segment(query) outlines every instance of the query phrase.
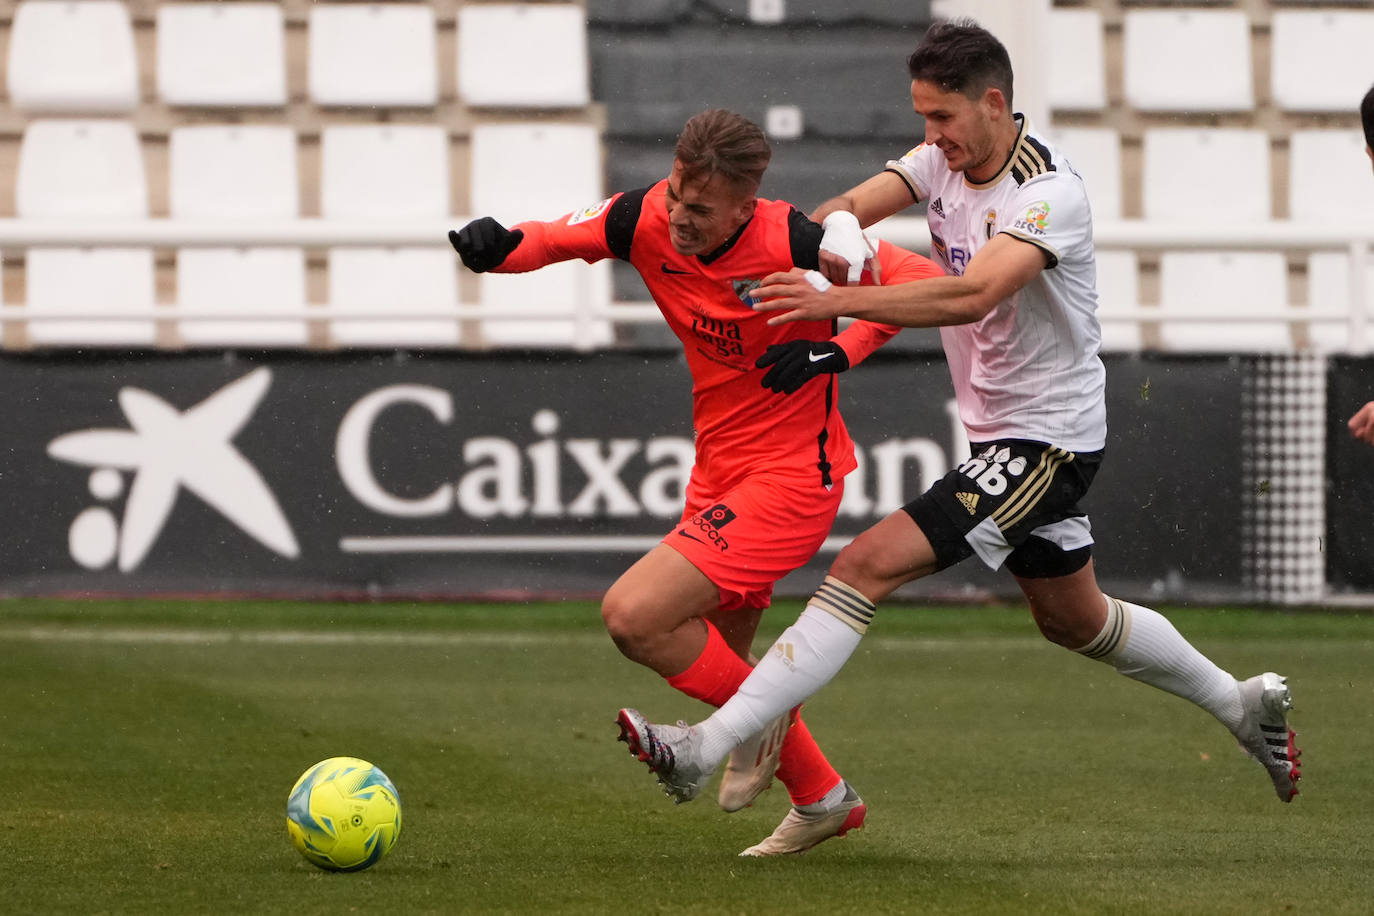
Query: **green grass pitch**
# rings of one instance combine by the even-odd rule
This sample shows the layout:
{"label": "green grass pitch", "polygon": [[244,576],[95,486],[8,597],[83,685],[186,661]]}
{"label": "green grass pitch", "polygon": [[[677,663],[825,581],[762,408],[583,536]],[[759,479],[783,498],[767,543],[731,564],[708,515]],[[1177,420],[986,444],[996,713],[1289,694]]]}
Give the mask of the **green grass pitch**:
{"label": "green grass pitch", "polygon": [[[656,718],[697,718],[705,711],[614,651],[591,604],[465,605],[7,601],[0,603],[0,770],[5,791],[0,847],[5,912],[26,913],[864,913],[1369,913],[1374,900],[1374,616],[1217,610],[1169,611],[1186,636],[1231,672],[1245,676],[1270,667],[1290,676],[1306,775],[1293,805],[1278,803],[1263,773],[1204,712],[1043,642],[1022,609],[885,607],[848,668],[807,706],[807,719],[825,750],[870,804],[867,828],[788,860],[744,860],[735,855],[770,832],[788,806],[777,785],[751,809],[727,816],[707,797],[675,809],[616,739],[615,709],[634,704]],[[405,827],[393,854],[367,873],[330,875],[313,869],[290,848],[283,821],[287,791],[306,766],[331,755],[364,756],[387,771],[403,796]],[[771,638],[797,615],[799,602],[780,602],[761,629]]]}

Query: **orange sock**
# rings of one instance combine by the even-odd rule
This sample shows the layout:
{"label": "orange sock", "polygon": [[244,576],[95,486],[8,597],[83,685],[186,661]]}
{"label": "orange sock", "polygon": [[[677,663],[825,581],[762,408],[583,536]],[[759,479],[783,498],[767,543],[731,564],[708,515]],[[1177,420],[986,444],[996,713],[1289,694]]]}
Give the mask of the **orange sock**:
{"label": "orange sock", "polygon": [[752,669],[747,662],[734,653],[716,627],[706,620],[707,642],[700,656],[684,671],[666,679],[669,685],[689,696],[717,707],[723,705],[738,689]]}
{"label": "orange sock", "polygon": [[[684,671],[666,679],[669,685],[689,696],[717,707],[723,705],[738,689],[753,668],[732,651],[720,632],[707,621],[707,642],[700,656]],[[819,800],[840,781],[840,776],[829,763],[814,740],[798,712],[782,748],[777,777],[788,790],[790,798],[795,805],[811,804]]]}
{"label": "orange sock", "polygon": [[800,716],[799,708],[794,714],[795,718],[782,747],[779,766],[776,776],[787,788],[793,804],[798,806],[816,803],[840,782],[841,777],[825,757]]}

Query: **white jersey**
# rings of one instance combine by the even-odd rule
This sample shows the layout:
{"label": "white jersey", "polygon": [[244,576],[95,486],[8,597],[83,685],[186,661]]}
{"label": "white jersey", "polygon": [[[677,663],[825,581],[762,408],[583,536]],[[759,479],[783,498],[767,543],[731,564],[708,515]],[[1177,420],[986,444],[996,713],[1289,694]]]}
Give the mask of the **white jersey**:
{"label": "white jersey", "polygon": [[1096,270],[1091,217],[1083,182],[1051,144],[1031,132],[1024,116],[1016,115],[1022,127],[1005,168],[987,182],[975,185],[961,172],[950,171],[939,148],[922,144],[886,166],[908,184],[917,200],[929,200],[928,221],[932,237],[932,253],[947,273],[961,276],[968,261],[995,235],[1003,232],[1043,249],[1048,258],[1046,269],[977,322],[940,328],[962,420],[971,442],[1017,437],[1044,442],[1072,451],[1094,451],[1105,447],[1105,371],[1098,354],[1102,337],[1097,316]]}

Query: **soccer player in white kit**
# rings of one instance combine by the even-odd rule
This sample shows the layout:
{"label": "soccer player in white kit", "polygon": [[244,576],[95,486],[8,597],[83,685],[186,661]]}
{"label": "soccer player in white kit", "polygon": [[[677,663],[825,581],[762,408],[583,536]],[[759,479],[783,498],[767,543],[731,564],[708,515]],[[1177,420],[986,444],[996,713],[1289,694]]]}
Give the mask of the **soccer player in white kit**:
{"label": "soccer player in white kit", "polygon": [[[1241,682],[1196,651],[1162,614],[1101,593],[1094,575],[1090,522],[1078,507],[1103,457],[1106,425],[1091,216],[1082,181],[1064,156],[1013,109],[1010,59],[1000,41],[969,19],[934,24],[908,61],[913,107],[925,120],[925,142],[865,182],[823,205],[812,217],[826,223],[822,269],[838,283],[862,263],[865,246],[859,228],[927,199],[933,254],[949,276],[884,287],[832,286],[797,271],[769,276],[755,294],[776,322],[848,316],[897,325],[939,328],[972,456],[921,496],[874,525],[842,550],[807,607],[729,701],[698,726],[652,724],[634,709],[621,710],[622,736],[677,801],[690,800],[730,750],[781,719],[832,678],[856,648],[880,601],[902,584],[972,557],[1013,574],[1044,637],[1138,680],[1194,702],[1228,726],[1244,750],[1265,767],[1282,802],[1296,796],[1300,757],[1286,715],[1292,703],[1286,679],[1270,671]],[[811,835],[833,836],[850,788],[843,783],[814,811],[795,808],[767,843],[773,853],[804,851]]]}

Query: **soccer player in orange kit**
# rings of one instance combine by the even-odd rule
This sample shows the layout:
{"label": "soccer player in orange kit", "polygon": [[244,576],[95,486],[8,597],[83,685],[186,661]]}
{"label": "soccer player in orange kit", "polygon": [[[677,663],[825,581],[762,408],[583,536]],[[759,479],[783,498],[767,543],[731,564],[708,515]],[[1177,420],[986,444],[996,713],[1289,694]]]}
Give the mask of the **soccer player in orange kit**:
{"label": "soccer player in orange kit", "polygon": [[[766,275],[795,266],[815,271],[827,231],[786,203],[755,196],[772,151],[758,126],[730,111],[710,110],[690,118],[677,141],[671,174],[652,186],[624,192],[552,222],[522,222],[509,229],[486,216],[449,235],[464,264],[474,271],[523,272],[573,258],[626,260],[636,268],[684,349],[692,380],[696,452],[681,523],[615,581],[603,599],[601,616],[621,653],[655,671],[679,691],[717,707],[729,699],[751,670],[750,647],[776,581],[808,562],[827,537],[841,501],[844,476],[856,467],[853,444],[838,410],[835,374],[854,366],[898,331],[894,327],[858,321],[839,334],[834,320],[769,326],[767,313],[754,311],[748,292]],[[780,717],[730,757],[717,798],[727,812],[748,806],[777,774],[798,811],[812,818],[806,836],[776,833],[743,854],[774,855],[794,852],[862,825],[867,808],[826,759],[796,712]],[[879,242],[874,260],[882,283],[899,283],[942,274],[928,259]],[[812,282],[828,285],[818,272]],[[862,283],[876,280],[864,270]]]}

